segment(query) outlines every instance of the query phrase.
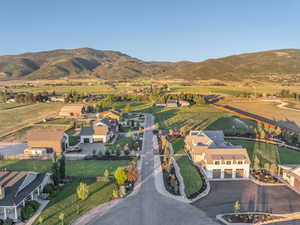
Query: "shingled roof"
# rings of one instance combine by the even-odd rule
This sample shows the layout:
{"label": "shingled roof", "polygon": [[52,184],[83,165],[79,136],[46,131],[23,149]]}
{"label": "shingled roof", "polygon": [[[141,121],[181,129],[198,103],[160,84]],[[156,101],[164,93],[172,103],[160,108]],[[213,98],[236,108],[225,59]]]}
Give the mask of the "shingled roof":
{"label": "shingled roof", "polygon": [[0,200],[0,206],[13,206],[17,205],[21,202],[33,191],[42,183],[46,175],[47,174],[35,173],[37,172],[19,171],[21,172],[13,171],[1,171],[0,174],[0,184],[5,190],[5,196],[4,198]]}

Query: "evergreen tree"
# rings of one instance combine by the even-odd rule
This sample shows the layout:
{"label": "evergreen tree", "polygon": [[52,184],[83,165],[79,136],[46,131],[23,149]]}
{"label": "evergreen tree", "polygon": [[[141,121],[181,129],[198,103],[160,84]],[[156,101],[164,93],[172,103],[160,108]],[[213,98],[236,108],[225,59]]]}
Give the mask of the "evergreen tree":
{"label": "evergreen tree", "polygon": [[58,185],[60,181],[59,173],[58,162],[56,152],[53,153],[52,164],[52,177],[54,184],[54,185]]}
{"label": "evergreen tree", "polygon": [[59,170],[60,178],[63,179],[65,178],[65,157],[63,153],[61,153],[61,156],[59,162]]}

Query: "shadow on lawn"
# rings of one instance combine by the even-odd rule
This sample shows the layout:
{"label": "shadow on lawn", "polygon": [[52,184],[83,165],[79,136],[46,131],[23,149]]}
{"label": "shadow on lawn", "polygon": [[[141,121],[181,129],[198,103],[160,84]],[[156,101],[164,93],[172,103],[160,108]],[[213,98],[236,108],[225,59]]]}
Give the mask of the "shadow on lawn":
{"label": "shadow on lawn", "polygon": [[[77,209],[76,210],[75,204],[82,202],[82,201],[77,198],[76,190],[81,181],[82,182],[83,182],[90,186],[96,182],[98,182],[96,180],[92,181],[88,181],[79,179],[74,179],[71,183],[67,184],[63,189],[63,190],[59,191],[57,196],[53,199],[50,202],[46,208],[45,211],[50,208],[57,204],[59,205],[61,201],[65,201],[73,195],[72,199],[70,199],[70,203],[69,207],[71,207],[72,211],[67,213],[67,216],[76,213]],[[46,217],[45,218],[46,221],[50,219],[58,216],[60,212],[66,213],[65,210],[67,210],[63,207],[64,205],[61,206],[57,206],[57,208],[55,208],[54,212],[50,214]],[[112,181],[108,182],[106,182],[98,188],[89,193],[89,197],[85,200],[83,201],[88,201],[94,194],[111,185],[112,185]],[[83,214],[86,212],[82,212],[79,214]],[[81,205],[81,207],[81,212],[83,209]],[[71,185],[68,188],[67,185]]]}

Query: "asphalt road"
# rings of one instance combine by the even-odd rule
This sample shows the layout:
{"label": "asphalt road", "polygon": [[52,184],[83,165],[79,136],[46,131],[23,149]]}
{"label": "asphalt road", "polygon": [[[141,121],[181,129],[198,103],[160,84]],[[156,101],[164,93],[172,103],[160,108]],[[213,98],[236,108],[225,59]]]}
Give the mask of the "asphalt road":
{"label": "asphalt road", "polygon": [[154,167],[153,138],[152,130],[153,124],[153,118],[150,114],[145,117],[146,123],[146,130],[144,134],[144,140],[142,154],[143,159],[141,177],[143,183],[138,193],[125,199],[112,208],[105,214],[102,216],[97,217],[88,224],[91,225],[165,225],[215,225],[219,224],[207,216],[204,212],[192,205],[180,202],[169,198],[162,195],[156,190],[153,175]]}

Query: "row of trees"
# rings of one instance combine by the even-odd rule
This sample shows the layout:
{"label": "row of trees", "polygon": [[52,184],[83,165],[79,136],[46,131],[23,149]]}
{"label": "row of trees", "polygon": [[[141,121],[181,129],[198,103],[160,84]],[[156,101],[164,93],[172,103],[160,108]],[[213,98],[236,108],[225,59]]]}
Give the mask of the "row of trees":
{"label": "row of trees", "polygon": [[59,183],[65,179],[65,157],[63,153],[58,157],[57,156],[55,152],[53,153],[52,164],[52,177],[54,185],[58,185]]}
{"label": "row of trees", "polygon": [[49,96],[48,92],[40,92],[36,94],[30,93],[20,93],[14,94],[16,93],[10,93],[6,91],[2,92],[0,92],[0,101],[2,102],[6,102],[10,99],[12,98],[18,103],[23,103],[30,104],[38,102],[45,102],[49,100]]}
{"label": "row of trees", "polygon": [[171,192],[175,194],[179,194],[179,183],[176,176],[175,170],[173,164],[171,153],[170,145],[168,139],[165,137],[167,136],[160,136],[160,153],[163,154],[162,160],[162,164],[163,174],[165,178],[166,184],[167,189]]}

